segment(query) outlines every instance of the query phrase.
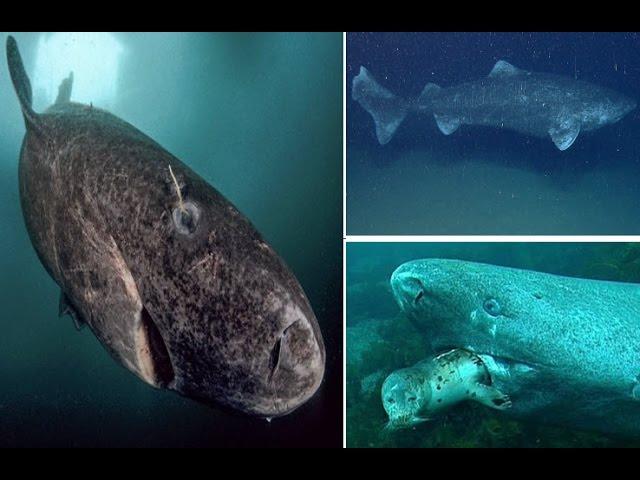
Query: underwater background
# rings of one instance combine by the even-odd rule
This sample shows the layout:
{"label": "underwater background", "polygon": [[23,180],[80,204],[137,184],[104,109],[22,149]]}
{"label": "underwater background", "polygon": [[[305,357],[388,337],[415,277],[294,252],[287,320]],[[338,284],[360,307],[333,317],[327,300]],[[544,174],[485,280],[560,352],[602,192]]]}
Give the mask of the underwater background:
{"label": "underwater background", "polygon": [[0,163],[0,306],[0,446],[227,446],[250,445],[281,446],[342,446],[342,242],[342,34],[322,33],[165,33],[61,34],[15,33],[34,90],[34,108],[40,112],[54,101],[58,83],[74,69],[74,100],[105,108],[142,130],[196,171],[244,213],[295,273],[308,297],[319,322],[327,351],[326,371],[323,384],[312,400],[290,415],[268,422],[219,411],[170,392],[152,389],[113,360],[87,328],[77,332],[70,317],[58,318],[59,289],[40,263],[28,237],[20,209],[17,174],[19,150],[25,130],[19,105],[9,78],[4,51],[7,34],[3,32],[0,66]]}
{"label": "underwater background", "polygon": [[584,278],[640,283],[640,244],[633,243],[356,243],[347,243],[346,299],[347,311],[346,409],[347,447],[640,447],[640,439],[623,438],[591,432],[516,420],[474,402],[464,402],[430,421],[409,429],[389,432],[382,430],[388,420],[379,395],[386,375],[395,370],[411,366],[430,355],[425,339],[402,314],[392,295],[389,280],[393,271],[403,262],[424,258],[452,258]]}
{"label": "underwater background", "polygon": [[347,85],[347,233],[351,235],[394,234],[640,234],[640,217],[637,213],[640,191],[637,179],[640,174],[640,109],[636,109],[616,123],[578,136],[576,141],[567,151],[559,151],[549,139],[539,139],[502,129],[464,125],[449,137],[438,130],[432,115],[410,113],[387,145],[379,145],[372,118],[351,96],[352,80],[363,65],[379,83],[394,94],[409,99],[417,97],[428,81],[446,87],[486,77],[498,59],[505,60],[524,70],[565,75],[615,90],[640,101],[640,35],[636,33],[558,33],[456,32],[400,33],[347,33],[346,81]]}

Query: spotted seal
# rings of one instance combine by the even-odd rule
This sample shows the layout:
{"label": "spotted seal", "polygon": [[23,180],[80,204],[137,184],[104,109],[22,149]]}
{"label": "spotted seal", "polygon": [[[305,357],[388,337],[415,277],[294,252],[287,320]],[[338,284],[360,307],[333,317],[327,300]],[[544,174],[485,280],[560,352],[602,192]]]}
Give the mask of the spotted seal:
{"label": "spotted seal", "polygon": [[509,397],[491,385],[491,378],[487,369],[480,357],[464,349],[454,349],[424,360],[411,367],[395,371],[387,377],[382,387],[382,402],[389,419],[388,428],[394,429],[413,426],[431,419],[435,415],[463,401],[470,400],[498,410],[504,410],[512,406]]}

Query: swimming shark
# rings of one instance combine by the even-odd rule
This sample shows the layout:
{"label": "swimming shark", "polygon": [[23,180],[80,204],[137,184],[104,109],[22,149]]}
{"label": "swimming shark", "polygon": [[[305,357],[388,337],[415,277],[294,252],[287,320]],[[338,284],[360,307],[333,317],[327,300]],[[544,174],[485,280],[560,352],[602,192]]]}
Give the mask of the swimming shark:
{"label": "swimming shark", "polygon": [[55,104],[40,114],[33,110],[31,86],[15,39],[9,35],[6,46],[9,69],[27,128],[20,153],[19,174],[20,199],[27,231],[41,263],[61,289],[59,312],[71,314],[78,326],[87,325],[115,359],[149,385],[170,390],[202,402],[269,419],[292,412],[312,397],[324,379],[325,349],[319,325],[303,289],[289,268],[241,212],[193,170],[136,128],[105,110],[71,101],[73,75],[62,81]]}
{"label": "swimming shark", "polygon": [[580,133],[594,130],[617,122],[637,106],[634,100],[612,90],[566,76],[522,70],[503,60],[499,60],[486,78],[445,88],[429,82],[417,98],[409,100],[398,97],[379,84],[363,65],[352,83],[352,96],[374,119],[377,138],[380,144],[387,144],[409,112],[432,114],[440,131],[446,135],[452,134],[462,125],[476,125],[503,128],[540,138],[550,137],[559,150],[566,150],[573,144]]}

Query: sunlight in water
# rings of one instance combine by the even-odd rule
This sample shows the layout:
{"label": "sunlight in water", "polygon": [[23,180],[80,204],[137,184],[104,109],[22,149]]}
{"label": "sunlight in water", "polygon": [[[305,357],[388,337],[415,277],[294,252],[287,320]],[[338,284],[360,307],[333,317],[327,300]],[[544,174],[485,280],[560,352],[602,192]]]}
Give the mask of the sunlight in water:
{"label": "sunlight in water", "polygon": [[72,70],[74,74],[74,82],[72,96],[73,101],[84,103],[92,103],[97,107],[107,108],[113,103],[117,90],[119,64],[123,48],[120,42],[111,34],[102,32],[74,32],[66,33],[60,32],[51,34],[42,33],[39,38],[33,83],[34,99],[38,108],[46,108],[55,101],[60,83]]}

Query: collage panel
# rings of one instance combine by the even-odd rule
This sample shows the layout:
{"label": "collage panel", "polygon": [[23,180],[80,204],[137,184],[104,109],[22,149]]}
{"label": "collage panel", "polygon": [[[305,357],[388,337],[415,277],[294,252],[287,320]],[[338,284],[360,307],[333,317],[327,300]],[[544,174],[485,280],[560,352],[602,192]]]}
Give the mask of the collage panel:
{"label": "collage panel", "polygon": [[346,407],[346,447],[639,447],[637,433],[640,426],[640,367],[638,361],[640,302],[640,243],[558,242],[470,242],[352,242],[347,244]]}
{"label": "collage panel", "polygon": [[342,109],[343,35],[339,32],[15,32],[3,32],[0,68],[0,198],[4,209],[0,225],[0,326],[0,447],[342,447],[342,336]]}
{"label": "collage panel", "polygon": [[638,101],[640,97],[640,35],[636,32],[347,32],[346,37],[346,147],[347,235],[640,235],[640,218],[637,214],[640,192],[636,179],[640,173],[640,137]]}

